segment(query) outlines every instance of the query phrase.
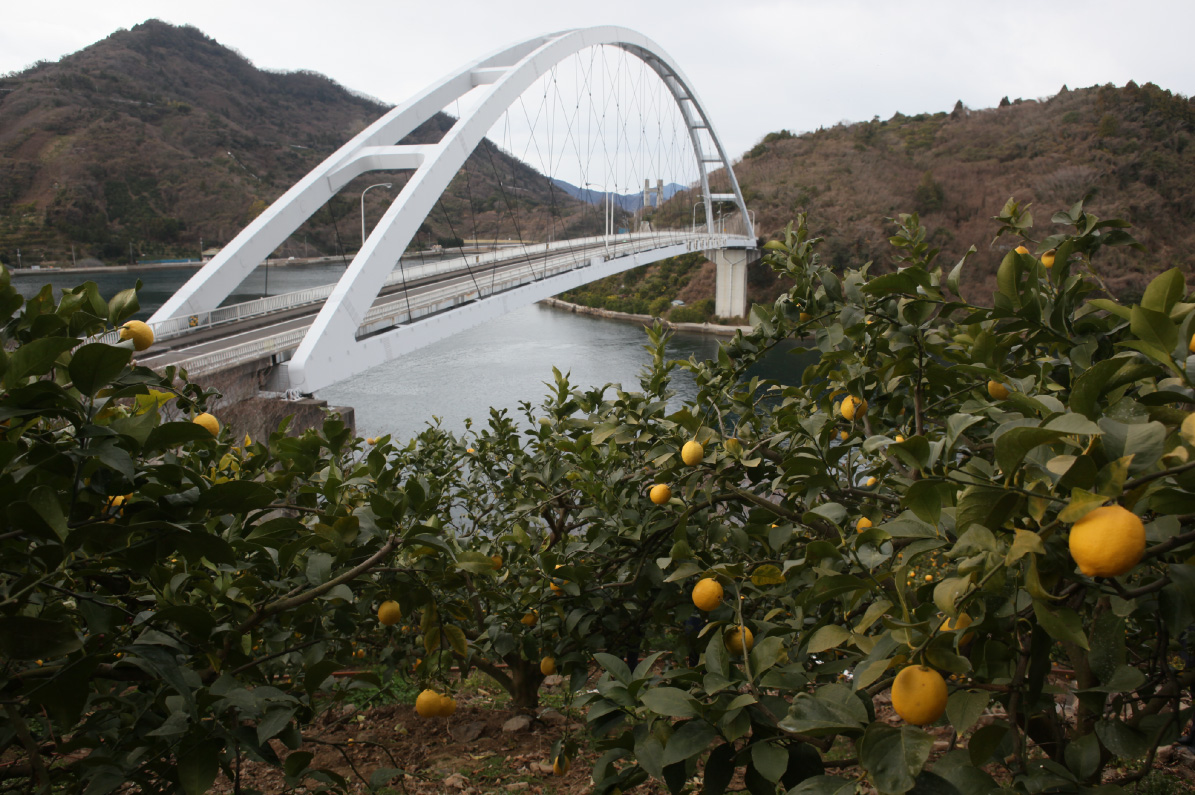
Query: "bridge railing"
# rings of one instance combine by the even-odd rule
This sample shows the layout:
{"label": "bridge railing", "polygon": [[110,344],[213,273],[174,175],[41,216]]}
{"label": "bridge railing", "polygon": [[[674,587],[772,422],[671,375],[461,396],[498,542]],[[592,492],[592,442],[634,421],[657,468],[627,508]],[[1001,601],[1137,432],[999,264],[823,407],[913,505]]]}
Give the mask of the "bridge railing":
{"label": "bridge railing", "polygon": [[[166,340],[204,329],[273,313],[317,304],[327,299],[336,287],[334,283],[220,307],[189,315],[179,316],[152,324],[156,340]],[[555,252],[574,254],[574,262],[587,262],[591,255],[586,249],[604,242],[617,247],[628,242],[699,242],[691,251],[722,247],[726,235],[674,230],[662,230],[656,232],[632,233],[607,237],[598,236],[518,246],[518,254],[526,256],[542,255],[546,260]],[[405,280],[410,281],[480,267],[487,267],[511,258],[511,249],[501,250],[399,267],[392,272],[384,284],[383,289],[399,285]],[[99,341],[112,343],[118,339],[118,332],[112,331],[99,337]]]}
{"label": "bridge railing", "polygon": [[[500,277],[479,279],[478,284],[462,291],[459,286],[446,286],[408,300],[400,298],[377,304],[368,311],[361,325],[361,333],[365,335],[434,314],[533,282],[590,265],[596,256],[611,259],[666,245],[685,244],[688,251],[699,251],[725,247],[729,241],[726,235],[693,234],[686,232],[674,234],[652,233],[611,237],[609,252],[558,250],[552,254],[551,244],[538,244],[545,259],[531,261],[503,272]],[[306,332],[304,327],[176,362],[192,375],[199,375],[268,356],[285,353],[298,346]],[[465,271],[463,264],[441,272]],[[605,242],[603,237],[584,239],[592,243]],[[574,240],[573,250],[583,245]],[[511,258],[508,252],[503,259]]]}

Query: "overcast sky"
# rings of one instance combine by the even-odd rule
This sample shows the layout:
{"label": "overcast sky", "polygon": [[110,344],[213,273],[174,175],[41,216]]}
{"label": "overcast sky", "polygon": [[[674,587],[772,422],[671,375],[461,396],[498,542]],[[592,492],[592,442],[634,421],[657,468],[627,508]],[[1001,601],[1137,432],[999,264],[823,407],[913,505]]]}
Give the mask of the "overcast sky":
{"label": "overcast sky", "polygon": [[630,27],[655,40],[688,74],[708,108],[730,155],[739,156],[767,132],[785,128],[800,132],[849,121],[950,109],[959,98],[970,108],[993,107],[1003,97],[1049,97],[1061,88],[1149,81],[1189,97],[1195,90],[1195,59],[1191,55],[1195,0],[1139,0],[1131,3],[1090,0],[1082,3],[944,0],[873,1],[859,0],[612,0],[578,3],[567,0],[337,0],[234,0],[114,0],[105,3],[77,0],[27,3],[5,0],[0,16],[0,73],[21,69],[40,59],[53,60],[149,18],[193,25],[226,46],[235,48],[262,69],[318,71],[355,90],[394,104],[482,54],[543,32],[602,24]]}

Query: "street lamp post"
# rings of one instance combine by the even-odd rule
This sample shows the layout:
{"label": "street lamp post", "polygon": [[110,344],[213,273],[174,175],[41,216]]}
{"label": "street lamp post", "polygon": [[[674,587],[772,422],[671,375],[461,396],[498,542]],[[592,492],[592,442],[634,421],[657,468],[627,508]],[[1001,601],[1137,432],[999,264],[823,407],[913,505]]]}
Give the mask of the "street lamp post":
{"label": "street lamp post", "polygon": [[692,210],[691,217],[691,231],[695,236],[695,218],[696,208],[701,205],[705,203],[705,199],[703,198],[695,203]]}
{"label": "street lamp post", "polygon": [[371,189],[379,187],[392,188],[392,183],[380,183],[369,186],[361,192],[361,238],[362,246],[364,246],[366,238],[365,207],[364,203],[365,195]]}

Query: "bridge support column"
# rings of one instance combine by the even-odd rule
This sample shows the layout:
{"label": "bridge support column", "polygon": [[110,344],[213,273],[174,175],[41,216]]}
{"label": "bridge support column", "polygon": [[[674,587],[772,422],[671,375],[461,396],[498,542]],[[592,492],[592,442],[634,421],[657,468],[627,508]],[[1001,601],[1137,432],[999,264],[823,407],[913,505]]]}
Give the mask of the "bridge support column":
{"label": "bridge support column", "polygon": [[747,295],[747,266],[758,258],[758,251],[754,249],[714,249],[711,258],[716,266],[716,283],[715,314],[722,318],[746,318],[748,310]]}

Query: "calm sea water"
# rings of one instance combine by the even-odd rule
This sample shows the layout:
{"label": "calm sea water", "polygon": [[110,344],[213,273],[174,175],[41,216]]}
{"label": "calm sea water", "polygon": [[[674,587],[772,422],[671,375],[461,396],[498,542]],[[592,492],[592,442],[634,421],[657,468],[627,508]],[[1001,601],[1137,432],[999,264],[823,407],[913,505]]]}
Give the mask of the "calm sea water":
{"label": "calm sea water", "polygon": [[[334,405],[354,407],[358,431],[363,436],[393,435],[400,440],[413,436],[437,418],[448,430],[463,432],[467,417],[484,424],[492,407],[517,412],[521,402],[541,403],[553,378],[552,367],[569,374],[572,385],[585,388],[616,382],[629,390],[637,390],[641,370],[650,362],[644,330],[635,324],[597,319],[534,304],[322,390],[316,395]],[[106,298],[142,279],[140,318],[146,318],[195,272],[189,269],[137,274],[107,274],[75,275],[56,273],[14,279],[14,283],[25,296],[34,295],[44,282],[58,289],[72,287],[84,280],[95,281]],[[335,281],[345,269],[339,265],[295,265],[270,268],[268,288],[271,295]],[[778,350],[756,367],[753,374],[787,383],[796,383],[809,358]],[[669,344],[670,359],[707,359],[716,355],[719,338],[707,335],[677,333]],[[265,268],[259,268],[235,290],[231,302],[260,297],[266,290]],[[695,384],[685,371],[677,370],[672,382],[678,402],[696,395]]]}

